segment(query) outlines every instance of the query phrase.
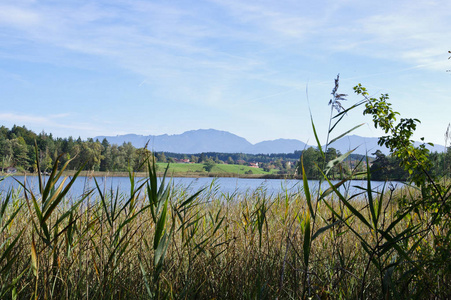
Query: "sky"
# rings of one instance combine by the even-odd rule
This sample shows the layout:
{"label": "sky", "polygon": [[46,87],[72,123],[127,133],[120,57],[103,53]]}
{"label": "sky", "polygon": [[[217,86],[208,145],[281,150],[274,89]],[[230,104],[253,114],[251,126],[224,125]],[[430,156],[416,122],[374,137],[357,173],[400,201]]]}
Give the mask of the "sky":
{"label": "sky", "polygon": [[[143,135],[179,134],[189,130],[212,128],[231,132],[245,138],[252,143],[281,138],[296,139],[315,144],[310,118],[311,113],[320,138],[324,143],[327,133],[330,114],[329,100],[336,76],[340,74],[340,93],[348,94],[345,109],[363,98],[353,93],[353,87],[361,82],[373,97],[388,93],[394,110],[400,112],[401,117],[421,119],[413,138],[443,145],[446,129],[451,120],[451,63],[448,52],[451,48],[451,0],[410,1],[320,0],[316,1],[272,0],[206,0],[164,1],[112,0],[68,1],[0,0],[0,124],[9,128],[23,125],[37,133],[44,131],[58,137],[90,137],[133,133]],[[373,128],[371,116],[364,116],[360,108],[349,113],[331,135],[336,136],[360,123],[365,124],[353,132],[358,135],[376,137],[383,133]]]}

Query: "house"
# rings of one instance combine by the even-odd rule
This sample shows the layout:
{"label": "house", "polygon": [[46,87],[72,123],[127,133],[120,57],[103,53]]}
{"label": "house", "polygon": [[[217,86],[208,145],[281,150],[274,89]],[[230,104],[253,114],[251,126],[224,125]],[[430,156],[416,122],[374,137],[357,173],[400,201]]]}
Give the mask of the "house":
{"label": "house", "polygon": [[176,159],[174,160],[178,163],[186,163],[184,164],[190,163],[190,160],[188,159]]}
{"label": "house", "polygon": [[248,164],[250,165],[248,166],[255,168],[259,168],[258,162],[254,162],[256,163],[252,162]]}

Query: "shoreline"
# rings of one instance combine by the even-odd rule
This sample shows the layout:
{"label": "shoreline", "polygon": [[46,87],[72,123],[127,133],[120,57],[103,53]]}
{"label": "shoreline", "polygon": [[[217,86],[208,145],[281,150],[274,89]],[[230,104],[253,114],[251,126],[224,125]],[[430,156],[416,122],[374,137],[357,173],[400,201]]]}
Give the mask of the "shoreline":
{"label": "shoreline", "polygon": [[[193,178],[213,177],[216,178],[230,178],[253,179],[302,179],[302,177],[297,175],[289,174],[247,174],[225,173],[201,173],[197,172],[181,173],[169,173],[168,171],[167,176],[170,177]],[[129,177],[129,172],[114,172],[92,171],[81,171],[79,176],[84,177]],[[22,172],[18,172],[13,174],[1,173],[0,172],[1,176],[37,176],[37,173]],[[134,172],[134,177],[146,177],[148,173],[144,172]],[[77,171],[64,171],[62,176],[74,176]],[[157,177],[163,177],[164,172],[157,172]]]}
{"label": "shoreline", "polygon": [[[290,174],[247,174],[225,173],[210,173],[188,172],[181,172],[177,173],[167,173],[168,178],[229,178],[252,179],[291,179],[302,180],[302,176],[298,175]],[[81,171],[78,177],[129,177],[129,172],[114,172],[92,171]],[[22,172],[18,172],[13,174],[1,173],[0,172],[0,176],[37,176],[37,173]],[[149,175],[145,172],[134,172],[134,177],[142,178]],[[73,176],[76,172],[75,170],[63,171],[63,176]],[[164,172],[157,172],[157,176],[161,178],[164,174]],[[362,176],[354,179],[362,180],[366,180],[366,177]],[[318,178],[309,178],[309,180],[318,180]],[[332,180],[338,180],[338,178],[332,178]]]}

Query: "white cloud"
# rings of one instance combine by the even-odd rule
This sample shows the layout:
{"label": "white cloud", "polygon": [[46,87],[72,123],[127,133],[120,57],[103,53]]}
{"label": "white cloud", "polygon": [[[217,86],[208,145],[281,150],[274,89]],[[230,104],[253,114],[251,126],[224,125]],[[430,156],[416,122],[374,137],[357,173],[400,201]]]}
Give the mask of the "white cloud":
{"label": "white cloud", "polygon": [[[306,48],[322,47],[315,52],[326,56],[332,51],[356,53],[387,59],[400,59],[411,64],[426,64],[436,62],[451,38],[448,32],[451,6],[447,1],[415,1],[381,2],[376,8],[354,1],[325,1],[315,4],[292,1],[250,1],[214,0],[209,3],[187,3],[185,7],[179,7],[166,3],[154,3],[143,1],[88,2],[76,5],[62,4],[58,6],[32,3],[4,6],[0,7],[0,22],[7,26],[23,31],[24,37],[80,53],[105,56],[138,73],[152,73],[152,68],[158,66],[182,68],[215,68],[233,72],[244,68],[250,72],[255,71],[255,65],[262,65],[267,58],[263,55],[272,48],[291,53],[301,52]],[[221,16],[205,14],[204,5]],[[144,72],[138,68],[144,63],[152,67]],[[352,14],[346,12],[352,9]]]}
{"label": "white cloud", "polygon": [[350,24],[354,29],[349,31],[349,35],[345,40],[345,44],[354,44],[353,53],[358,53],[389,60],[399,60],[414,66],[419,65],[433,69],[442,70],[447,63],[445,59],[448,45],[451,38],[451,33],[448,29],[451,16],[451,6],[449,1],[399,1],[392,4],[391,10],[365,15]]}
{"label": "white cloud", "polygon": [[0,113],[0,118],[4,123],[8,123],[14,125],[20,126],[23,124],[27,124],[27,126],[47,128],[54,128],[73,129],[85,131],[91,131],[94,125],[81,122],[77,122],[67,121],[67,117],[72,115],[68,113],[64,113],[45,116],[38,116],[30,114],[19,114],[10,112],[8,113]]}
{"label": "white cloud", "polygon": [[[280,47],[289,46],[283,50],[291,52],[300,51],[306,47],[313,49],[319,54],[325,56],[337,51],[346,54],[365,55],[372,58],[381,58],[387,60],[399,60],[411,65],[421,65],[432,69],[443,70],[447,47],[451,38],[451,33],[448,29],[451,18],[451,1],[381,1],[376,4],[357,1],[323,1],[319,4],[294,3],[290,1],[275,2],[249,1],[212,0],[229,11],[239,22],[254,26],[257,33],[262,32],[268,43],[278,43]],[[442,65],[437,65],[437,61],[443,61]]]}
{"label": "white cloud", "polygon": [[40,16],[32,10],[20,8],[14,6],[8,5],[0,5],[0,24],[21,28],[29,28],[35,26],[39,24],[41,20]]}
{"label": "white cloud", "polygon": [[23,123],[46,124],[48,124],[49,120],[50,119],[40,116],[36,116],[19,114],[11,113],[0,113],[0,119],[4,121],[5,122],[13,122],[18,124]]}

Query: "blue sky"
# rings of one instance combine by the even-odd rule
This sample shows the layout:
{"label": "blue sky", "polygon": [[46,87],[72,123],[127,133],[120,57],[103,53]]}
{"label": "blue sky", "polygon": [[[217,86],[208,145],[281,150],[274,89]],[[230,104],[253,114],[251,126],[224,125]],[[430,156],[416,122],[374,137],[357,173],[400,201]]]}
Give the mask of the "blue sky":
{"label": "blue sky", "polygon": [[[99,135],[138,134],[177,134],[188,130],[212,128],[229,131],[246,138],[252,143],[279,138],[291,138],[314,144],[309,114],[310,107],[320,136],[325,137],[330,110],[327,105],[335,76],[340,73],[340,92],[349,94],[345,108],[361,99],[352,93],[352,87],[361,82],[373,94],[388,93],[394,108],[404,117],[418,118],[422,121],[414,138],[425,137],[427,141],[443,144],[446,127],[451,120],[451,72],[446,72],[451,66],[447,51],[451,49],[451,1],[387,1],[337,0],[329,1],[255,0],[137,1],[132,0],[84,1],[64,1],[2,0],[0,6],[0,126],[24,125],[36,132],[45,131],[60,137],[72,136],[85,138]],[[364,136],[380,136],[380,132],[373,129],[370,117],[363,117],[361,109],[350,114],[339,130],[344,131],[359,123],[367,123],[354,133]]]}

